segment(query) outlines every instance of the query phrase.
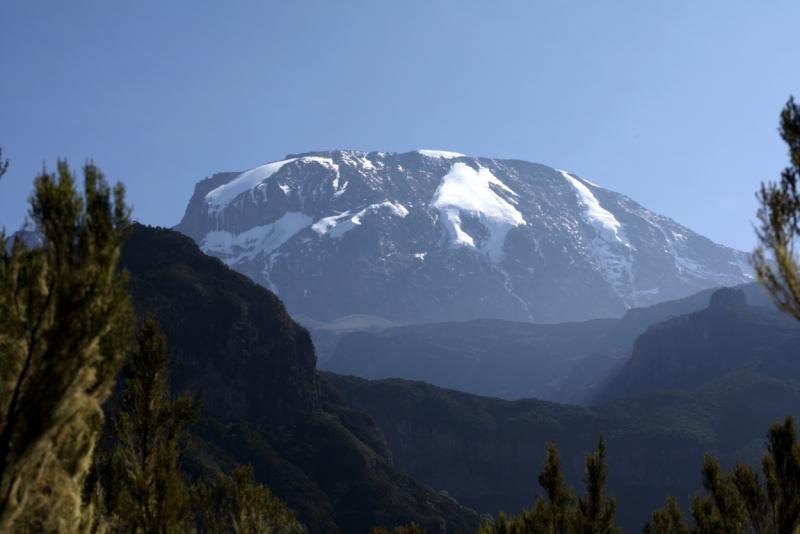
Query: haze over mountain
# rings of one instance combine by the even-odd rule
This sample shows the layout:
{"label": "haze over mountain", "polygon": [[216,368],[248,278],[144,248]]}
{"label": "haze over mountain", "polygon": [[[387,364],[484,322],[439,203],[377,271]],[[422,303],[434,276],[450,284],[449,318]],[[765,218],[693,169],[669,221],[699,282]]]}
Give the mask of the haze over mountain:
{"label": "haze over mountain", "polygon": [[[481,512],[503,509],[513,513],[530,506],[547,441],[557,443],[567,479],[578,486],[584,473],[582,459],[602,430],[608,442],[609,491],[619,497],[619,521],[626,530],[633,533],[669,493],[683,500],[700,487],[703,452],[713,453],[727,469],[739,460],[758,467],[765,447],[764,433],[768,425],[800,410],[800,364],[796,355],[800,340],[800,323],[771,307],[747,305],[753,287],[740,289],[726,288],[701,295],[707,307],[653,324],[633,343],[633,354],[624,367],[595,395],[595,402],[587,408],[530,399],[507,401],[395,378],[369,381],[362,378],[324,373],[347,401],[348,407],[367,411],[386,436],[397,466],[435,489],[443,488],[462,503]],[[698,304],[694,301],[669,303],[674,309]],[[609,337],[616,338],[631,332],[632,323]],[[660,310],[648,308],[643,310],[652,319]]]}
{"label": "haze over mountain", "polygon": [[705,288],[752,281],[745,254],[714,243],[670,219],[646,209],[630,199],[567,172],[524,161],[475,158],[449,152],[423,150],[401,154],[376,152],[335,151],[300,154],[241,173],[219,173],[198,183],[178,230],[192,237],[204,251],[280,295],[290,313],[328,322],[347,315],[365,314],[400,323],[413,323],[493,318],[530,322],[558,322],[622,316],[627,309],[687,296]]}
{"label": "haze over mountain", "polygon": [[[438,386],[475,394],[511,400],[530,398],[585,405],[591,402],[600,387],[617,373],[631,356],[635,341],[654,325],[707,308],[711,299],[721,289],[709,289],[681,299],[628,310],[624,317],[555,324],[533,324],[492,319],[413,325],[389,328],[379,332],[351,332],[341,336],[330,359],[317,363],[320,369],[368,379],[398,378],[423,381]],[[747,309],[781,319],[793,326],[793,321],[778,313],[759,284],[743,284],[737,289],[750,304]],[[753,343],[745,343],[745,328],[730,334],[742,353],[753,348]],[[645,372],[633,380],[644,383],[650,380]],[[720,324],[718,336],[725,336],[726,324]],[[618,387],[612,387],[610,391],[623,391]]]}

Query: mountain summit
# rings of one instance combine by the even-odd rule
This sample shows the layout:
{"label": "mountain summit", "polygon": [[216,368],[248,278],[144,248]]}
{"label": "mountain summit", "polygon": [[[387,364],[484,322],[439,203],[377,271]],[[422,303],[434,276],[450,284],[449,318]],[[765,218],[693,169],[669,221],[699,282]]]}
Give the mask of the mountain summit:
{"label": "mountain summit", "polygon": [[538,322],[557,322],[620,316],[629,308],[680,298],[709,287],[737,284],[753,280],[745,253],[721,246],[617,193],[605,189],[568,172],[525,161],[468,157],[454,152],[422,150],[405,153],[334,151],[299,154],[240,173],[219,173],[198,183],[178,230],[192,237],[205,251],[278,294],[291,313],[326,322],[352,314],[365,314],[408,323],[494,318]]}

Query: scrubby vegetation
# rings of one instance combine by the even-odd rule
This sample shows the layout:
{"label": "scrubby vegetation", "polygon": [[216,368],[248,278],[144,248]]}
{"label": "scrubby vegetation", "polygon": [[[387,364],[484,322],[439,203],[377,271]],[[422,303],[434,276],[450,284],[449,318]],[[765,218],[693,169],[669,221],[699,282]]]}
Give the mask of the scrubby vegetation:
{"label": "scrubby vegetation", "polygon": [[8,254],[5,236],[0,236],[0,428],[0,531],[69,532],[95,523],[93,503],[82,500],[82,486],[91,465],[103,420],[102,403],[107,399],[130,342],[132,315],[124,275],[116,271],[120,250],[130,226],[121,184],[112,191],[93,164],[84,166],[85,195],[79,195],[66,162],[59,162],[57,174],[42,173],[36,180],[29,214],[36,229],[44,238],[47,245],[31,250],[17,240]]}
{"label": "scrubby vegetation", "polygon": [[614,522],[617,505],[616,498],[605,496],[605,487],[609,469],[605,459],[605,445],[602,435],[597,450],[587,455],[585,477],[587,487],[584,495],[577,496],[575,490],[565,482],[562,472],[560,459],[555,444],[550,443],[538,480],[545,493],[546,498],[540,495],[536,498],[533,508],[525,510],[518,517],[508,517],[501,512],[496,522],[484,524],[478,534],[519,534],[558,533],[581,534],[614,534],[623,532]]}
{"label": "scrubby vegetation", "polygon": [[723,472],[717,459],[707,453],[704,458],[702,473],[705,495],[697,493],[692,497],[689,510],[692,525],[686,520],[674,497],[668,497],[666,506],[653,512],[651,521],[643,525],[644,534],[743,534],[750,532],[761,534],[797,533],[800,528],[800,445],[792,417],[787,417],[783,423],[777,422],[771,426],[768,432],[768,447],[762,459],[763,483],[754,469],[739,461],[731,472]]}
{"label": "scrubby vegetation", "polygon": [[783,310],[800,320],[800,265],[796,253],[797,240],[800,236],[800,191],[797,186],[800,175],[800,109],[791,97],[781,113],[780,132],[782,139],[788,144],[790,164],[782,173],[780,182],[763,183],[757,197],[761,205],[757,215],[761,223],[757,230],[760,246],[753,255],[753,263],[759,278],[773,297],[776,304]]}
{"label": "scrubby vegetation", "polygon": [[125,285],[128,276],[116,268],[122,245],[131,230],[122,185],[111,190],[94,164],[84,166],[85,194],[78,195],[67,162],[58,162],[58,175],[43,172],[37,179],[30,214],[36,231],[44,237],[44,246],[30,249],[17,239],[7,253],[5,236],[0,236],[0,430],[0,532],[124,532],[128,533],[211,532],[304,532],[292,513],[263,486],[252,484],[252,468],[237,468],[232,479],[219,475],[212,491],[201,483],[189,490],[179,471],[179,455],[201,405],[186,394],[172,401],[165,341],[152,318],[145,319],[125,370],[125,386],[120,409],[114,418],[112,448],[107,455],[98,450],[104,417],[101,405],[107,399],[131,343],[133,315]]}

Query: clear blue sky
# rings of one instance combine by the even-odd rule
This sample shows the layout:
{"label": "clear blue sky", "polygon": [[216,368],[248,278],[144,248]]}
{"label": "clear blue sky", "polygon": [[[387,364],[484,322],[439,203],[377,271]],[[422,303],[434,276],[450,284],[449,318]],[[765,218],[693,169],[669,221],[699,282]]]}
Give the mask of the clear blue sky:
{"label": "clear blue sky", "polygon": [[298,152],[332,149],[403,151],[424,148],[456,151],[475,156],[524,159],[564,169],[619,192],[723,244],[745,250],[753,248],[754,193],[762,180],[775,180],[787,162],[786,148],[777,135],[778,114],[790,94],[800,95],[800,1],[672,1],[668,2],[572,0],[417,1],[107,2],[9,1],[0,8],[0,146],[12,165],[0,184],[0,226],[12,231],[22,224],[33,179],[45,160],[52,170],[57,157],[66,157],[75,168],[91,157],[112,181],[124,181],[136,218],[147,224],[171,226],[179,222],[197,181],[218,171],[244,170]]}

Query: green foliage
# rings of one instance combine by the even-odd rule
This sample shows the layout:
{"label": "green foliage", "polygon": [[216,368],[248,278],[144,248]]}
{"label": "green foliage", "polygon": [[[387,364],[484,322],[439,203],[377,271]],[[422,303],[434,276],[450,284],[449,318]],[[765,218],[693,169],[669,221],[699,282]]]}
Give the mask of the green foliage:
{"label": "green foliage", "polygon": [[547,497],[538,496],[532,509],[523,510],[521,516],[508,518],[502,511],[496,522],[484,524],[477,534],[619,534],[621,530],[614,522],[617,505],[617,500],[606,496],[604,490],[609,470],[605,457],[605,442],[601,434],[597,450],[587,454],[586,461],[585,481],[588,488],[583,496],[576,496],[575,490],[564,481],[557,447],[552,443],[548,445],[547,452],[538,480]]}
{"label": "green foliage", "polygon": [[643,530],[646,534],[742,534],[749,532],[760,534],[774,534],[795,533],[800,530],[800,447],[793,419],[790,415],[783,423],[777,422],[772,425],[767,433],[768,447],[763,457],[762,466],[765,482],[761,484],[758,474],[740,460],[732,472],[723,473],[718,461],[710,455],[705,455],[703,469],[703,483],[707,495],[696,494],[690,501],[690,514],[695,528],[690,528],[673,496],[668,498],[666,507],[653,512],[651,522],[644,525]]}
{"label": "green foliage", "polygon": [[236,468],[231,478],[218,474],[214,484],[209,486],[202,482],[197,483],[192,489],[192,501],[195,507],[200,531],[210,534],[299,534],[307,531],[296,519],[298,513],[288,510],[284,502],[273,495],[267,486],[253,483],[253,471],[251,465]]}
{"label": "green foliage", "polygon": [[173,401],[170,397],[168,359],[166,355],[166,342],[152,317],[148,316],[138,334],[136,347],[125,369],[125,387],[121,408],[114,421],[114,435],[117,442],[111,457],[111,480],[108,491],[109,509],[119,530],[127,532],[163,533],[183,531],[191,512],[189,491],[181,479],[178,460],[181,447],[189,435],[189,429],[199,416],[201,402],[195,401],[186,393]]}
{"label": "green foliage", "polygon": [[547,452],[542,471],[537,479],[547,495],[548,503],[539,495],[532,511],[524,511],[522,515],[523,520],[526,524],[539,526],[542,531],[554,534],[567,533],[571,515],[574,510],[575,498],[574,490],[566,484],[563,477],[559,455],[555,444],[550,443],[547,448]]}
{"label": "green foliage", "polygon": [[719,463],[713,456],[705,453],[703,464],[703,485],[708,495],[703,496],[698,493],[691,499],[690,508],[690,514],[694,521],[698,532],[709,533],[719,533],[742,534],[746,533],[746,520],[744,507],[736,487],[733,473],[723,473]]}
{"label": "green foliage", "polygon": [[[752,261],[760,281],[766,288],[779,308],[800,320],[800,266],[794,249],[797,239],[800,235],[800,192],[798,192],[798,179],[800,175],[800,110],[791,97],[781,113],[780,135],[789,146],[790,165],[782,172],[780,183],[770,182],[762,185],[757,197],[761,205],[757,215],[762,225],[756,230],[761,245],[754,253]],[[767,254],[772,254],[773,264]]]}
{"label": "green foliage", "polygon": [[676,498],[672,496],[668,496],[666,506],[653,512],[651,519],[652,523],[648,522],[643,525],[643,532],[646,534],[689,534],[692,532],[681,511]]}
{"label": "green foliage", "polygon": [[605,460],[606,449],[604,439],[601,434],[597,450],[587,455],[586,464],[585,481],[587,485],[586,493],[578,499],[577,508],[572,519],[574,532],[582,534],[610,534],[620,532],[620,530],[614,523],[617,507],[617,498],[605,496],[604,490],[609,472],[609,467]]}
{"label": "green foliage", "polygon": [[[84,166],[84,195],[75,191],[74,178],[65,161],[59,161],[57,175],[44,172],[36,178],[29,214],[35,230],[44,237],[44,246],[30,251],[17,239],[10,254],[5,252],[6,236],[0,236],[0,531],[35,531],[70,532],[89,527],[93,520],[91,503],[83,503],[81,488],[88,471],[103,420],[101,404],[108,396],[130,341],[131,310],[124,284],[127,277],[116,269],[121,247],[129,229],[129,209],[124,202],[124,188],[119,184],[111,191],[100,171],[91,163]],[[0,165],[4,173],[7,162]]]}
{"label": "green foliage", "polygon": [[427,532],[417,524],[413,522],[408,525],[399,526],[390,531],[383,527],[375,527],[370,530],[370,534],[424,534]]}

